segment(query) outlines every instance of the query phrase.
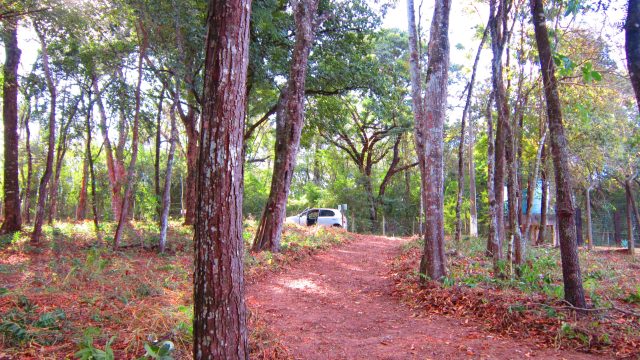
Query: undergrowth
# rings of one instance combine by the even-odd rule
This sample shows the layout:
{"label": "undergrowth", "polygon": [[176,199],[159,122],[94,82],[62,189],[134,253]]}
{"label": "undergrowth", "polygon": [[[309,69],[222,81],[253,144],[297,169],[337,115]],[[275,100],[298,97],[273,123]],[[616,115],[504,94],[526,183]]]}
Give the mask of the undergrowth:
{"label": "undergrowth", "polygon": [[530,247],[528,251],[526,263],[520,269],[520,277],[505,261],[499,264],[500,272],[508,276],[495,276],[492,262],[484,255],[486,239],[464,239],[461,244],[448,243],[448,276],[441,282],[429,282],[423,287],[419,286],[417,268],[423,245],[422,241],[416,239],[404,245],[401,254],[394,263],[392,273],[396,283],[396,294],[418,311],[461,317],[471,317],[479,319],[492,331],[518,337],[534,339],[540,346],[566,347],[589,352],[604,353],[620,357],[640,356],[640,314],[637,306],[640,302],[640,288],[634,261],[623,254],[607,251],[592,251],[580,250],[583,284],[591,310],[578,313],[564,301],[561,263],[558,249],[547,247]]}
{"label": "undergrowth", "polygon": [[[142,358],[149,359],[190,358],[193,337],[192,272],[193,264],[192,229],[172,221],[168,236],[168,252],[162,255],[157,252],[157,225],[138,222],[126,229],[122,248],[114,251],[109,245],[115,224],[102,223],[103,241],[97,241],[92,222],[77,223],[55,223],[51,226],[45,226],[43,239],[37,247],[29,243],[28,230],[13,236],[0,238],[0,347],[7,356],[52,359],[68,358],[97,359]],[[257,254],[249,252],[256,223],[248,220],[245,224],[245,275],[248,281],[263,273],[284,269],[287,265],[346,240],[345,232],[337,229],[307,228],[286,225],[283,236],[281,253],[262,252]],[[286,350],[269,332],[268,327],[252,314],[250,340],[253,359],[287,359]]]}

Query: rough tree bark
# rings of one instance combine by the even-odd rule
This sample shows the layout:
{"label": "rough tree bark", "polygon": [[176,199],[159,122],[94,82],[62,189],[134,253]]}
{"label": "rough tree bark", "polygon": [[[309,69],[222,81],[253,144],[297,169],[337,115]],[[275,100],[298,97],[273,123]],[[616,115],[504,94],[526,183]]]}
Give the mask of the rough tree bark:
{"label": "rough tree bark", "polygon": [[315,32],[321,21],[317,15],[319,0],[294,0],[292,3],[296,32],[290,72],[286,87],[282,90],[276,114],[276,137],[274,166],[269,197],[262,215],[253,244],[253,251],[269,250],[273,252],[279,252],[283,225],[286,215],[286,206],[304,122],[304,106],[305,86],[308,58],[315,36]]}
{"label": "rough tree bark", "polygon": [[200,155],[197,176],[197,201],[194,237],[195,259],[194,288],[194,359],[248,359],[249,355],[246,324],[247,312],[244,301],[242,215],[243,177],[242,152],[248,58],[249,54],[249,20],[251,8],[250,0],[212,0],[209,7],[206,43],[204,99],[201,126]]}
{"label": "rough tree bark", "polygon": [[636,96],[636,100],[639,111],[640,111],[640,0],[629,0],[628,4],[627,15],[625,26],[625,46],[628,69],[630,75],[630,79]]}
{"label": "rough tree bark", "polygon": [[539,55],[547,108],[547,113],[549,126],[551,150],[555,171],[556,194],[557,204],[557,223],[559,227],[559,236],[564,284],[565,300],[577,307],[584,308],[586,304],[577,249],[574,210],[574,206],[572,201],[571,176],[569,171],[567,142],[564,131],[560,101],[548,33],[542,0],[530,0],[530,5],[536,41]]}
{"label": "rough tree bark", "polygon": [[46,82],[50,95],[50,108],[48,130],[48,148],[45,168],[38,189],[38,199],[36,207],[36,214],[34,222],[34,227],[31,237],[31,243],[38,243],[42,232],[42,227],[45,216],[45,205],[47,194],[47,187],[51,178],[54,158],[56,118],[56,110],[57,90],[54,82],[49,64],[48,47],[45,37],[37,24],[33,24],[41,43],[42,59],[43,68],[45,75]]}
{"label": "rough tree bark", "polygon": [[496,220],[498,226],[495,233],[500,239],[504,239],[504,222],[502,208],[504,200],[504,192],[503,187],[504,181],[505,159],[507,170],[507,184],[509,204],[508,218],[510,231],[515,247],[515,261],[520,266],[524,261],[524,251],[517,213],[519,208],[517,190],[518,183],[515,156],[514,138],[509,117],[509,106],[503,76],[502,56],[508,37],[508,17],[510,6],[506,0],[491,0],[490,5],[490,17],[491,45],[493,54],[492,65],[492,82],[497,112],[497,118],[495,148],[495,163],[494,190],[496,198]]}
{"label": "rough tree bark", "polygon": [[[458,151],[458,182],[456,208],[455,207],[456,217],[455,242],[460,242],[461,239],[462,229],[461,208],[463,199],[464,171],[464,152],[466,119],[469,113],[475,80],[477,68],[482,50],[488,33],[488,27],[486,27],[484,32],[476,54],[472,69],[471,77],[468,84],[468,91],[464,109],[462,114],[460,136],[460,141]],[[477,222],[476,224],[476,236],[477,234]],[[471,133],[473,129],[469,129]]]}
{"label": "rough tree bark", "polygon": [[113,241],[113,246],[116,250],[120,245],[124,228],[128,222],[127,215],[129,209],[130,201],[133,195],[133,189],[135,184],[136,174],[135,167],[137,159],[139,143],[139,126],[141,98],[141,86],[143,74],[142,62],[144,58],[144,54],[146,50],[146,35],[140,26],[141,38],[138,62],[138,78],[135,93],[135,108],[132,132],[132,146],[130,162],[126,174],[126,186],[120,209],[120,215]]}
{"label": "rough tree bark", "polygon": [[21,230],[22,222],[20,208],[19,175],[19,165],[18,148],[19,144],[18,129],[18,67],[20,60],[21,51],[18,46],[17,33],[17,21],[15,17],[9,17],[4,23],[2,38],[5,50],[5,63],[3,69],[4,82],[3,87],[3,115],[4,137],[4,180],[3,184],[4,212],[4,221],[0,229],[0,234],[13,233]]}
{"label": "rough tree bark", "polygon": [[165,181],[162,196],[162,200],[160,222],[160,228],[161,228],[159,244],[159,251],[164,254],[166,247],[166,243],[168,224],[168,220],[171,201],[171,183],[175,150],[178,139],[178,130],[176,125],[175,102],[178,101],[177,96],[175,96],[173,105],[170,110],[171,134],[169,139],[170,144],[165,175]]}
{"label": "rough tree bark", "polygon": [[449,64],[449,44],[448,33],[451,2],[447,0],[436,0],[431,26],[429,45],[425,95],[423,100],[420,82],[420,66],[418,60],[418,51],[413,0],[409,0],[408,5],[410,56],[410,65],[415,126],[415,140],[422,185],[422,196],[425,207],[425,245],[419,271],[426,276],[421,278],[424,282],[427,276],[434,280],[439,280],[446,276],[446,259],[444,249],[444,168],[443,163],[444,133],[444,121],[446,113],[448,72]]}

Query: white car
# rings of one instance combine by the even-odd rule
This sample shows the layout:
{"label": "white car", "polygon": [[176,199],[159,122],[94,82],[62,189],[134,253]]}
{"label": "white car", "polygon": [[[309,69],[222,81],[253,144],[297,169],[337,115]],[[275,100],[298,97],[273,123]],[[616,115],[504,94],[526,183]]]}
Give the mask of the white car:
{"label": "white car", "polygon": [[292,223],[304,226],[320,225],[334,227],[341,227],[347,229],[347,218],[338,209],[322,208],[311,208],[303,211],[299,214],[285,218],[287,223]]}

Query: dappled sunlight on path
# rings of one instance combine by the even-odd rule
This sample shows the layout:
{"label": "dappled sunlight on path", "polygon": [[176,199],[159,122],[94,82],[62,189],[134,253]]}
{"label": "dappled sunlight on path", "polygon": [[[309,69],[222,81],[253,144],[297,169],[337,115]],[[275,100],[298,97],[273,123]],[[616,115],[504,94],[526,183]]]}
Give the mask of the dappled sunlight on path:
{"label": "dappled sunlight on path", "polygon": [[537,349],[532,345],[518,342],[484,331],[469,321],[435,315],[427,317],[417,316],[392,296],[393,282],[389,275],[390,263],[399,252],[406,239],[354,235],[353,241],[339,248],[331,249],[278,274],[271,274],[258,282],[248,286],[247,300],[250,308],[265,320],[296,359],[456,359],[461,358],[496,359],[515,359],[533,357],[544,359],[587,359],[592,357],[586,354]]}

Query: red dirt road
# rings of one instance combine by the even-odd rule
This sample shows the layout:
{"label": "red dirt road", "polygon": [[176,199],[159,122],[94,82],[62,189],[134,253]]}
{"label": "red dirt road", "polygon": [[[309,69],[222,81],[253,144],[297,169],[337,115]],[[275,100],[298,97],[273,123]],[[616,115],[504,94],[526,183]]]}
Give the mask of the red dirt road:
{"label": "red dirt road", "polygon": [[508,339],[483,330],[471,321],[440,316],[418,317],[391,295],[394,282],[388,277],[390,261],[397,255],[404,240],[370,236],[356,236],[353,241],[343,246],[326,251],[277,274],[271,274],[248,287],[247,299],[249,307],[276,332],[279,339],[296,359],[519,359],[528,358],[551,359],[591,359],[596,357],[587,354],[549,349],[537,349],[534,345]]}

